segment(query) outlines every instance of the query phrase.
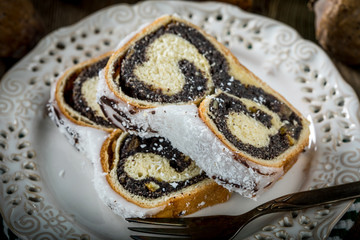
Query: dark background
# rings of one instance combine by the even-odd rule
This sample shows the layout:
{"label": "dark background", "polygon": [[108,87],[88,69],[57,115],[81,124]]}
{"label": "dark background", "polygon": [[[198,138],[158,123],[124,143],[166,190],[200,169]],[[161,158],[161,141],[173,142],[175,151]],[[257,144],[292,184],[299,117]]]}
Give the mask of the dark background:
{"label": "dark background", "polygon": [[[21,56],[11,57],[0,57],[0,79],[5,72],[33,47],[36,42],[49,33],[62,27],[70,25],[77,22],[92,13],[98,10],[115,4],[122,3],[132,4],[139,1],[123,0],[124,1],[115,0],[46,0],[0,0],[0,2],[15,2],[28,1],[33,7],[41,25],[41,30],[38,31]],[[283,22],[297,30],[302,37],[313,42],[317,43],[315,35],[315,29],[314,25],[315,15],[313,11],[308,7],[310,0],[219,0],[243,7],[245,6],[245,10],[272,18]],[[333,61],[344,78],[355,90],[358,96],[360,96],[360,66],[356,67],[350,67],[345,65],[333,58]]]}

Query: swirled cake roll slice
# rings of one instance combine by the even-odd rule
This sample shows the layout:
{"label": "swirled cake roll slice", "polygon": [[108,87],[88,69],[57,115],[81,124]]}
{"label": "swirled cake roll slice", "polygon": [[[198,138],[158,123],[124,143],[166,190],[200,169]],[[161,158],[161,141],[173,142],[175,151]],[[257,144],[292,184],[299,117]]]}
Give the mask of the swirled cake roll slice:
{"label": "swirled cake roll slice", "polygon": [[[113,131],[114,127],[112,123],[106,119],[97,101],[96,96],[97,88],[99,77],[99,71],[105,67],[111,53],[111,52],[78,64],[70,68],[63,73],[51,87],[51,95],[48,106],[50,116],[60,130],[79,151],[86,153],[91,138],[103,135],[101,132],[109,133]],[[98,131],[99,133],[90,137],[89,135]],[[95,131],[88,131],[90,126]]]}
{"label": "swirled cake roll slice", "polygon": [[99,129],[107,131],[113,131],[113,126],[104,116],[96,99],[97,86],[99,77],[99,71],[105,67],[111,53],[106,54],[79,64],[69,69],[60,77],[55,86],[55,100],[61,113],[65,115],[69,119],[76,124],[83,126],[93,127]]}
{"label": "swirled cake roll slice", "polygon": [[171,104],[180,104],[199,103],[203,98],[214,90],[210,63],[205,55],[207,45],[202,45],[203,36],[193,28],[189,28],[189,26],[181,20],[170,16],[166,16],[158,19],[133,36],[130,40],[121,46],[112,56],[109,61],[105,70],[105,76],[108,85],[111,90],[118,98],[131,105],[140,108],[149,108]]}
{"label": "swirled cake roll slice", "polygon": [[[223,143],[236,154],[236,161],[250,161],[261,166],[265,166],[281,168],[286,172],[294,163],[299,155],[308,144],[308,122],[296,110],[291,108],[282,101],[274,101],[269,105],[259,103],[256,99],[242,98],[220,91],[218,93],[208,97],[202,102],[199,108],[200,116],[207,125]],[[265,99],[267,95],[261,96]]]}
{"label": "swirled cake roll slice", "polygon": [[280,178],[295,162],[297,157],[307,144],[309,135],[309,123],[288,101],[240,63],[236,57],[224,46],[211,36],[198,27],[182,19],[171,16],[163,16],[141,30],[120,47],[110,58],[100,79],[98,98],[103,111],[113,124],[127,131],[132,131],[138,134],[158,135],[170,140],[175,147],[190,157],[212,178],[220,184],[247,197],[255,198]]}
{"label": "swirled cake roll slice", "polygon": [[[138,136],[116,131],[110,135],[103,145],[101,153],[101,162],[108,181],[114,191],[115,191],[129,202],[143,208],[157,208],[159,212],[153,213],[153,217],[178,217],[182,215],[190,214],[203,208],[209,206],[227,201],[230,195],[229,191],[219,185],[207,177],[205,173],[190,158],[173,147],[169,141],[161,137],[142,138]],[[118,214],[122,216],[129,216],[126,204],[115,207],[113,201],[106,199],[109,194],[100,194],[104,200]]]}

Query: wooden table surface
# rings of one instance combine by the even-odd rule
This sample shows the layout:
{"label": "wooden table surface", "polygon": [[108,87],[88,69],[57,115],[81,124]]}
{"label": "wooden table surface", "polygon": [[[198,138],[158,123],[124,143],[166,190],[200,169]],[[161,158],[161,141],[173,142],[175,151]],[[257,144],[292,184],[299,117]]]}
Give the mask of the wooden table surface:
{"label": "wooden table surface", "polygon": [[[50,1],[36,0],[30,0],[39,16],[43,24],[42,36],[45,36],[49,33],[61,27],[73,24],[92,13],[102,8],[119,3],[135,3],[138,1],[132,1],[104,0],[100,1],[94,0],[54,0]],[[306,0],[253,0],[251,9],[246,10],[275,19],[285,23],[297,30],[302,37],[316,43],[314,22],[315,18],[313,11],[309,10]],[[334,63],[345,80],[353,87],[356,92],[358,97],[360,96],[360,66],[356,67],[350,67],[343,64],[335,59],[332,59]],[[19,60],[18,58],[0,58],[0,79],[5,72]],[[360,223],[359,218],[344,239],[360,239]],[[223,1],[237,4],[245,0]],[[11,238],[15,237],[11,234]]]}

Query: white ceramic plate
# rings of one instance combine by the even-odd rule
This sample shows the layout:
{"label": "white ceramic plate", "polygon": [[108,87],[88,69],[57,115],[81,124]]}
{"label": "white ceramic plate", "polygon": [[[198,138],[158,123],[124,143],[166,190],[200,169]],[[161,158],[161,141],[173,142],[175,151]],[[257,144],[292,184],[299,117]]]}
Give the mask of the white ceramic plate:
{"label": "white ceramic plate", "polygon": [[[19,237],[26,239],[129,239],[128,224],[120,217],[113,214],[97,197],[92,182],[93,169],[90,163],[67,142],[47,116],[46,106],[49,96],[49,86],[65,69],[79,62],[113,49],[122,38],[142,24],[153,20],[161,15],[175,13],[202,27],[231,49],[242,63],[282,94],[312,122],[311,146],[288,173],[256,202],[234,195],[229,202],[200,211],[194,215],[223,214],[236,214],[241,213],[265,201],[283,194],[310,188],[343,183],[360,179],[360,163],[359,103],[353,90],[346,84],[323,51],[315,45],[300,38],[294,30],[276,21],[244,12],[233,6],[217,3],[165,2],[145,2],[135,5],[120,5],[102,10],[74,25],[57,31],[44,38],[35,49],[6,74],[0,83],[0,175],[2,183],[0,187],[0,208],[6,223]],[[318,208],[300,212],[273,215],[256,220],[244,229],[237,238],[265,239],[304,238],[324,239],[352,202]]]}

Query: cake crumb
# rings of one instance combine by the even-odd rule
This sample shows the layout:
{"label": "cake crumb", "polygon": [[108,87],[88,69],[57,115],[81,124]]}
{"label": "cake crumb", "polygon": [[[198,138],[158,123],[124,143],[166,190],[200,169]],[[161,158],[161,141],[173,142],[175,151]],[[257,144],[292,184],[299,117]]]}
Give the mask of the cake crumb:
{"label": "cake crumb", "polygon": [[58,175],[60,175],[58,176],[63,178],[65,175],[65,170],[61,170]]}

